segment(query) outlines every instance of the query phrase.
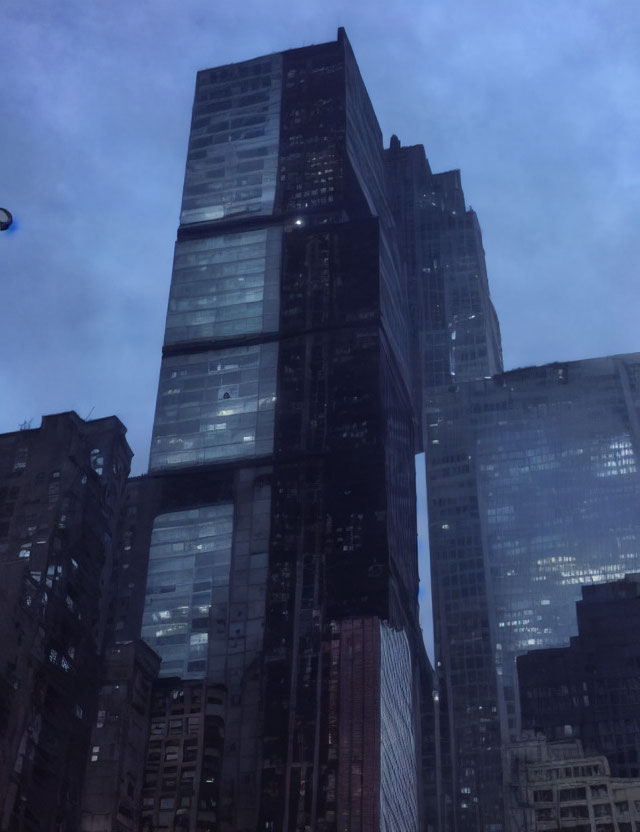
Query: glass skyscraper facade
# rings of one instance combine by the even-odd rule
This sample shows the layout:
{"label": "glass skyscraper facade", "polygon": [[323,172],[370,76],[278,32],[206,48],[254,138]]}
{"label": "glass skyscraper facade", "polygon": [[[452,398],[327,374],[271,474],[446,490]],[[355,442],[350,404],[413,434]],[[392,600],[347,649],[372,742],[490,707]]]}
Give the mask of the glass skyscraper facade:
{"label": "glass skyscraper facade", "polygon": [[[421,714],[431,696],[428,667],[418,622],[418,586],[413,469],[417,416],[412,395],[411,323],[406,270],[389,203],[381,133],[346,35],[341,29],[336,41],[198,73],[180,223],[174,261],[148,477],[135,487],[152,496],[153,508],[130,534],[131,544],[149,551],[141,635],[162,657],[148,781],[144,817],[151,829],[174,821],[176,811],[221,830],[376,829],[417,832],[423,817]],[[216,709],[209,750],[208,781],[164,793],[161,784],[172,779],[163,755],[195,754],[190,737],[172,739],[171,732],[188,731],[185,702],[200,701],[205,683]]]}
{"label": "glass skyscraper facade", "polygon": [[412,302],[413,327],[410,333],[412,350],[414,395],[418,412],[424,412],[424,397],[432,388],[453,382],[487,377],[502,370],[502,351],[499,323],[490,295],[480,226],[475,212],[466,206],[460,174],[457,170],[433,174],[422,145],[403,147],[396,136],[392,136],[389,149],[384,152],[390,202],[407,270],[408,287]]}
{"label": "glass skyscraper facade", "polygon": [[[438,643],[458,738],[458,780],[462,797],[460,815],[473,810],[473,797],[482,803],[482,780],[492,775],[491,749],[515,736],[519,730],[515,656],[534,648],[563,646],[576,634],[575,603],[579,598],[581,585],[617,579],[640,568],[640,479],[637,460],[640,437],[637,412],[640,405],[640,355],[634,354],[513,370],[482,381],[462,383],[432,392],[428,410],[429,506]],[[471,745],[465,746],[464,725],[480,733]],[[485,754],[473,753],[473,747],[487,749]]]}
{"label": "glass skyscraper facade", "polygon": [[[498,320],[490,295],[481,234],[476,212],[466,206],[459,171],[432,174],[423,146],[403,147],[394,135],[385,156],[391,206],[406,263],[412,313],[413,396],[417,407],[426,462],[430,526],[430,551],[440,720],[437,751],[443,761],[436,776],[441,777],[439,816],[442,829],[497,829],[502,821],[502,772],[495,669],[489,629],[490,608],[485,578],[483,537],[479,521],[477,485],[472,459],[465,449],[464,421],[465,405],[457,395],[458,383],[487,378],[502,371],[502,351]],[[446,418],[447,434],[434,435],[434,401],[451,400],[453,413]],[[449,513],[456,514],[455,533],[443,538],[452,528]]]}
{"label": "glass skyscraper facade", "polygon": [[[207,671],[210,647],[208,642],[213,639],[209,624],[212,611],[212,592],[222,595],[221,589],[229,587],[232,536],[233,506],[230,502],[159,515],[155,520],[151,539],[147,583],[147,602],[143,620],[142,637],[162,655],[163,674],[191,678],[201,678]],[[222,645],[222,653],[226,654],[226,637]]]}

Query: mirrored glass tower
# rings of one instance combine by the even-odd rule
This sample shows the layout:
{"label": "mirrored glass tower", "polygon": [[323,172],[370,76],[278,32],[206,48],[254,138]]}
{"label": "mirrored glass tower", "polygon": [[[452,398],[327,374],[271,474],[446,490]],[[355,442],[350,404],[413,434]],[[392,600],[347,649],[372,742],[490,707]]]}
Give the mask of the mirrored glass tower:
{"label": "mirrored glass tower", "polygon": [[[406,275],[386,197],[381,133],[345,33],[339,29],[338,40],[198,73],[156,408],[148,487],[155,493],[141,634],[162,658],[161,676],[168,692],[154,714],[145,820],[151,829],[181,812],[222,830],[379,829],[418,830],[421,811],[420,674],[426,661],[418,621],[413,457],[415,448]],[[204,727],[204,780],[181,787],[189,738],[189,706],[206,720],[202,696],[210,697],[212,724]],[[164,796],[161,783],[179,783]]]}
{"label": "mirrored glass tower", "polygon": [[516,656],[536,648],[565,646],[577,632],[575,605],[582,585],[619,579],[640,568],[639,467],[640,355],[632,354],[512,370],[481,381],[469,381],[431,391],[427,412],[430,535],[433,564],[436,638],[449,693],[449,704],[455,736],[459,798],[458,816],[461,828],[476,829],[478,809],[486,805],[487,784],[500,784],[500,746],[518,736],[519,726]]}

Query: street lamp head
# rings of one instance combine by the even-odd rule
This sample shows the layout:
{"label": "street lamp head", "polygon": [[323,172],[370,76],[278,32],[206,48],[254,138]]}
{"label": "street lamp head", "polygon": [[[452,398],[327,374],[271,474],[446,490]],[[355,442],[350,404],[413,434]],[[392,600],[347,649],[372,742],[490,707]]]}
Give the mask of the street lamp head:
{"label": "street lamp head", "polygon": [[13,218],[11,214],[8,210],[4,208],[0,208],[0,231],[4,231],[8,229],[11,225],[13,221]]}

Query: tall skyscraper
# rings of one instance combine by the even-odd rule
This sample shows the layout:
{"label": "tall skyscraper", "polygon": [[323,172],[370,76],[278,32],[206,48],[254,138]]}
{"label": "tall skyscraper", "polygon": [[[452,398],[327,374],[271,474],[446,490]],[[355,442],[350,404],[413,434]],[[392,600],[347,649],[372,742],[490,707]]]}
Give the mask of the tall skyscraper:
{"label": "tall skyscraper", "polygon": [[[428,674],[418,621],[414,482],[415,422],[406,273],[387,199],[381,133],[345,33],[339,29],[338,40],[198,73],[148,476],[137,488],[155,491],[142,634],[163,659],[160,674],[168,687],[155,712],[159,746],[149,764],[143,821],[152,829],[182,820],[221,830],[418,830],[422,808],[420,712],[428,709],[419,684]],[[170,753],[174,761],[188,752],[188,702],[202,703],[203,683],[220,689],[212,704],[219,718],[209,752],[210,770],[177,784],[160,757],[173,729],[177,746]]]}
{"label": "tall skyscraper", "polygon": [[575,606],[582,584],[617,579],[640,565],[640,478],[637,461],[640,438],[637,415],[640,404],[640,356],[634,354],[513,370],[485,380],[452,385],[433,392],[427,409],[430,533],[433,564],[438,653],[449,688],[449,702],[455,738],[461,828],[475,829],[475,805],[484,806],[488,782],[498,785],[499,739],[506,743],[519,732],[515,656],[533,648],[563,646],[576,631]]}
{"label": "tall skyscraper", "polygon": [[[466,207],[459,170],[433,175],[422,146],[402,147],[395,135],[385,155],[391,206],[406,262],[413,314],[414,398],[418,407],[427,474],[436,656],[438,661],[439,695],[442,716],[443,758],[452,760],[442,767],[445,797],[440,812],[442,828],[490,829],[502,821],[502,775],[495,674],[484,573],[484,551],[478,515],[477,481],[459,430],[464,417],[464,401],[447,421],[448,435],[434,435],[436,404],[443,396],[457,403],[457,383],[489,377],[503,370],[499,324],[490,295],[480,228],[475,212]],[[442,529],[454,528],[448,521],[450,512],[456,512],[456,534],[442,539]],[[447,516],[438,522],[441,511]],[[469,678],[463,671],[469,665]]]}

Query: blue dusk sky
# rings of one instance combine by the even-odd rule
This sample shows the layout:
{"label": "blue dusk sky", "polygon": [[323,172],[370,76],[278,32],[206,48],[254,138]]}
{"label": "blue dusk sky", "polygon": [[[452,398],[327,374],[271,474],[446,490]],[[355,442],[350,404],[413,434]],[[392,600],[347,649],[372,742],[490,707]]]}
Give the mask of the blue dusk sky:
{"label": "blue dusk sky", "polygon": [[467,202],[477,211],[482,228],[492,295],[502,326],[505,368],[640,350],[638,268],[640,253],[640,5],[636,0],[405,0],[364,2],[249,0],[241,3],[195,0],[0,0],[0,204],[14,213],[15,228],[0,234],[0,432],[15,430],[25,420],[38,427],[42,414],[74,409],[83,417],[117,414],[128,427],[136,474],[146,469],[196,70],[336,38],[337,26],[346,27],[387,143],[394,132],[404,144],[424,143],[433,171],[460,168]]}

